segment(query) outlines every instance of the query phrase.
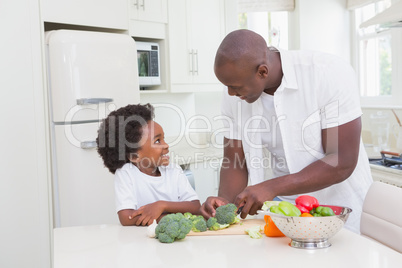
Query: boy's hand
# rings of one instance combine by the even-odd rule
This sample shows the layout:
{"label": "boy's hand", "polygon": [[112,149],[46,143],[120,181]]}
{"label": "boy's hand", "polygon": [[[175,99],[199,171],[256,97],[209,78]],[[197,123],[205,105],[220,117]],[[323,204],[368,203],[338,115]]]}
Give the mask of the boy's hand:
{"label": "boy's hand", "polygon": [[200,213],[207,219],[211,217],[214,217],[216,212],[216,208],[223,205],[225,205],[230,202],[224,198],[220,197],[215,197],[211,196],[207,198],[207,199],[202,205],[200,209]]}
{"label": "boy's hand", "polygon": [[134,220],[134,225],[139,226],[144,226],[152,224],[153,220],[157,219],[161,216],[164,211],[163,203],[159,201],[157,201],[157,202],[140,207],[139,209],[134,211],[129,217],[130,220]]}

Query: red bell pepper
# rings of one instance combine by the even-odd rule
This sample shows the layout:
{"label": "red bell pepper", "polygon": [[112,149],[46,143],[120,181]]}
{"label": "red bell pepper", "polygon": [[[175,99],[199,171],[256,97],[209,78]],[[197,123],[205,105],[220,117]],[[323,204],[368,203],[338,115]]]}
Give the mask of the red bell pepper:
{"label": "red bell pepper", "polygon": [[299,205],[296,205],[296,206],[301,212],[302,213],[309,213],[309,210],[303,206]]}
{"label": "red bell pepper", "polygon": [[[308,212],[315,208],[319,206],[319,202],[318,201],[315,197],[307,195],[302,195],[298,197],[297,197],[295,201],[296,205],[302,213],[304,212]],[[303,211],[300,208],[300,207],[304,208]],[[308,211],[304,211],[304,209],[306,210]]]}

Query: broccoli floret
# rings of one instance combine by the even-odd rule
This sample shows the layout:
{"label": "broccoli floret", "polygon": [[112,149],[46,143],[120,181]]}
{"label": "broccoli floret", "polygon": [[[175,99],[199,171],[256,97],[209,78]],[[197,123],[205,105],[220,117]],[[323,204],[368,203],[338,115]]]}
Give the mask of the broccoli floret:
{"label": "broccoli floret", "polygon": [[193,215],[193,214],[189,212],[186,212],[183,214],[186,219],[190,219]]}
{"label": "broccoli floret", "polygon": [[170,214],[163,217],[160,221],[155,230],[155,236],[160,242],[165,243],[171,243],[175,241],[175,240],[179,240],[185,238],[190,231],[192,227],[192,222],[188,219],[186,219],[182,213],[177,213],[175,214]]}
{"label": "broccoli floret", "polygon": [[219,224],[233,224],[239,222],[239,218],[237,216],[237,207],[232,203],[228,203],[228,204],[221,206],[216,209],[216,213],[215,216]]}
{"label": "broccoli floret", "polygon": [[229,227],[229,224],[224,224],[222,225],[218,223],[216,218],[214,217],[210,217],[207,221],[207,226],[209,230],[213,230],[214,231],[222,229]]}
{"label": "broccoli floret", "polygon": [[195,216],[193,220],[192,221],[192,231],[197,232],[202,232],[207,231],[207,224],[203,216],[199,215],[200,216]]}

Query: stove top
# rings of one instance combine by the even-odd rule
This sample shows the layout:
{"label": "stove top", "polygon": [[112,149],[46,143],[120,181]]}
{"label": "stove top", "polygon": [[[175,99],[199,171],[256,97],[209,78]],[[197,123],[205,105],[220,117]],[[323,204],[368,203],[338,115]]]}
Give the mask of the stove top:
{"label": "stove top", "polygon": [[402,170],[402,159],[399,157],[384,157],[381,159],[371,159],[369,160],[370,164],[372,164],[386,167],[399,170]]}

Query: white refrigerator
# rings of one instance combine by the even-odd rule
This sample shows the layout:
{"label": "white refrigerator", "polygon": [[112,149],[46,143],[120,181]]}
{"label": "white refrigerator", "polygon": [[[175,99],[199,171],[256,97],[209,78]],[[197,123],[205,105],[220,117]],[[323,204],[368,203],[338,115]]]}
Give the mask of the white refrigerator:
{"label": "white refrigerator", "polygon": [[86,225],[118,223],[118,217],[115,209],[113,175],[104,167],[103,163],[96,150],[96,143],[97,131],[101,121],[112,111],[128,104],[140,103],[138,79],[137,54],[134,40],[130,36],[123,34],[66,30],[46,31],[46,43],[51,133],[53,186],[54,222],[55,227],[62,227]]}

